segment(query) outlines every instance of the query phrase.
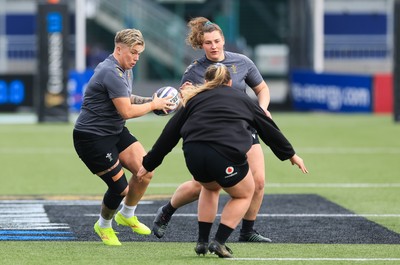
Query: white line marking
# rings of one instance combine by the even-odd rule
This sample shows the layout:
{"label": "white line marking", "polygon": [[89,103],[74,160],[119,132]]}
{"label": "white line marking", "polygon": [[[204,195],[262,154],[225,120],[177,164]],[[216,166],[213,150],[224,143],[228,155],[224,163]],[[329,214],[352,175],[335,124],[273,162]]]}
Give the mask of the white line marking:
{"label": "white line marking", "polygon": [[[356,154],[363,155],[375,155],[380,154],[384,155],[391,154],[400,154],[400,147],[367,147],[363,148],[351,147],[305,147],[303,148],[298,148],[297,152],[301,154],[331,154],[352,155]],[[4,147],[0,149],[0,155],[17,154],[33,155],[42,154],[74,154],[75,152],[73,148],[46,147],[39,148],[37,147]],[[178,155],[176,154],[183,155],[183,152],[180,145],[171,150],[171,154]],[[269,148],[263,146],[263,152],[271,152]],[[145,149],[150,150],[152,146],[146,146]]]}
{"label": "white line marking", "polygon": [[227,260],[240,261],[400,261],[400,258],[231,258]]}
{"label": "white line marking", "polygon": [[[285,217],[308,218],[353,218],[369,217],[392,218],[400,218],[400,214],[258,214],[257,217]],[[185,213],[181,213],[179,214],[175,214],[172,216],[177,217],[197,217],[197,213],[191,213],[183,214]],[[138,214],[135,216],[142,217],[152,217],[156,216],[155,212],[154,214]],[[96,213],[98,214],[85,214],[84,216],[90,217],[94,216],[98,216],[100,214]],[[218,217],[221,214],[217,214]]]}
{"label": "white line marking", "polygon": [[286,187],[297,187],[318,188],[398,188],[400,187],[400,183],[271,183],[266,185],[267,189],[269,187],[279,188],[282,187],[288,188]]}
{"label": "white line marking", "polygon": [[45,210],[43,209],[33,209],[26,208],[28,210],[24,210],[26,209],[24,208],[14,209],[0,208],[0,213],[3,214],[10,214],[23,213],[27,214],[26,213],[32,214],[45,213]]}
{"label": "white line marking", "polygon": [[[267,188],[400,188],[400,183],[268,183],[264,186]],[[150,183],[149,188],[153,188],[177,187],[182,183]]]}
{"label": "white line marking", "polygon": [[[297,153],[318,154],[363,154],[367,155],[372,154],[399,154],[400,152],[400,148],[398,147],[364,147],[360,148],[354,147],[306,147],[302,148],[297,148]],[[264,151],[269,150],[267,146],[266,148],[263,148]]]}
{"label": "white line marking", "polygon": [[297,217],[312,218],[316,217],[327,218],[354,218],[367,217],[392,218],[400,218],[400,214],[259,214],[256,216],[263,217]]}
{"label": "white line marking", "polygon": [[[71,206],[78,205],[97,205],[101,204],[101,200],[0,200],[0,213],[3,213],[2,208],[6,209],[13,213],[22,211],[26,211],[28,210],[11,210],[8,208],[14,208],[21,207],[18,209],[21,209],[29,207],[29,211],[34,211],[38,212],[40,208],[44,210],[41,211],[45,213],[44,208],[35,207],[37,208],[30,208],[30,206],[25,203],[36,206],[38,205],[57,205],[66,206],[73,205]],[[152,204],[155,202],[148,200],[143,200],[138,203],[141,204]]]}
{"label": "white line marking", "polygon": [[[0,217],[0,223],[2,219],[6,219],[9,220],[11,218],[26,218],[27,214],[25,213],[14,213],[8,214],[10,213],[5,213],[2,211],[0,211],[1,216]],[[31,213],[30,212],[29,217],[33,218],[42,217],[47,217],[47,214],[45,213]]]}
{"label": "white line marking", "polygon": [[41,204],[42,204],[43,201],[42,200],[40,204],[33,204],[28,201],[26,201],[27,203],[22,204],[15,201],[8,201],[11,203],[7,203],[7,201],[0,201],[0,209],[5,208],[5,209],[9,208],[13,208],[18,210],[18,211],[37,210],[44,210],[44,209]]}
{"label": "white line marking", "polygon": [[[42,200],[34,201],[30,201],[0,201],[0,230],[36,230],[59,229],[69,229],[68,224],[51,223],[44,208],[44,201]],[[25,202],[27,204],[22,204]]]}

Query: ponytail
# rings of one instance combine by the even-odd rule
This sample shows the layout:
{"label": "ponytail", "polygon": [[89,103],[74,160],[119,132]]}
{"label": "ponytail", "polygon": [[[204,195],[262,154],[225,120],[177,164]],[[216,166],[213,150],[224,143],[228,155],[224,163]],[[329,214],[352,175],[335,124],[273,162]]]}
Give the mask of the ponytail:
{"label": "ponytail", "polygon": [[182,102],[183,106],[186,106],[186,103],[192,98],[198,94],[206,90],[210,90],[220,86],[227,85],[231,79],[230,73],[227,67],[219,62],[208,67],[205,73],[205,83],[201,85],[197,86],[186,86],[181,92],[182,98]]}

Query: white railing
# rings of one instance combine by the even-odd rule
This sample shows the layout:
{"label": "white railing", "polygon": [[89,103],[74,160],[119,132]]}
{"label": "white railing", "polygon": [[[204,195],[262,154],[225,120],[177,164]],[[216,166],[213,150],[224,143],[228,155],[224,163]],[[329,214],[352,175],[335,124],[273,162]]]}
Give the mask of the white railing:
{"label": "white railing", "polygon": [[[141,30],[145,38],[147,47],[146,52],[181,75],[186,67],[198,54],[185,44],[186,30],[186,23],[182,18],[152,1],[140,0],[91,0],[96,2],[97,9],[94,17],[98,23],[112,32],[128,27],[136,27]],[[0,59],[1,66],[0,71],[4,72],[6,68],[12,66],[14,62],[18,62],[29,61],[36,62],[37,54],[37,35],[5,35],[5,23],[0,23],[1,32],[0,33],[0,46],[1,50]],[[74,52],[74,35],[69,38],[71,54]],[[5,13],[0,12],[2,18],[4,18]],[[35,69],[25,69],[32,72]]]}
{"label": "white railing", "polygon": [[185,40],[187,32],[186,23],[182,18],[165,8],[151,1],[141,0],[116,0],[114,1],[100,0],[96,14],[96,20],[111,31],[115,32],[123,28],[130,27],[135,27],[141,30],[145,38],[147,47],[146,52],[152,55],[163,63],[173,68],[181,74],[182,74],[187,65],[199,54],[186,44]]}

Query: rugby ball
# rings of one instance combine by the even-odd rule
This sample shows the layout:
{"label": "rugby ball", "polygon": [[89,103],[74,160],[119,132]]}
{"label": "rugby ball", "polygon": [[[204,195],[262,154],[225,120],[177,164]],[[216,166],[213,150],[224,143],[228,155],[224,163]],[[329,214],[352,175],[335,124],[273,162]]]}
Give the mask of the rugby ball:
{"label": "rugby ball", "polygon": [[176,111],[179,105],[180,101],[179,93],[178,90],[173,87],[169,86],[165,86],[158,89],[156,92],[157,97],[161,98],[165,98],[171,96],[173,97],[170,100],[171,103],[174,103],[174,105],[173,109],[168,110],[168,112],[166,113],[162,110],[154,110],[153,112],[157,115],[164,116],[172,113]]}

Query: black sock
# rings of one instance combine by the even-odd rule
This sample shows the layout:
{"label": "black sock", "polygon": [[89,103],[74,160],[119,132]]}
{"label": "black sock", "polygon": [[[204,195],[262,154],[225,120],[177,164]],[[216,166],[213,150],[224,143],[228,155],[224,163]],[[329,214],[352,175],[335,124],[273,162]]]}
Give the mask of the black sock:
{"label": "black sock", "polygon": [[170,201],[169,200],[168,204],[163,207],[163,212],[170,216],[172,216],[177,209],[172,206]]}
{"label": "black sock", "polygon": [[253,227],[254,227],[255,220],[247,220],[243,219],[242,222],[242,227],[240,231],[242,233],[248,233],[253,231]]}
{"label": "black sock", "polygon": [[198,236],[198,242],[208,242],[209,238],[209,236],[213,223],[204,222],[198,221],[198,227],[199,231]]}
{"label": "black sock", "polygon": [[227,226],[221,223],[220,223],[216,234],[215,236],[215,240],[221,244],[225,244],[225,243],[231,234],[234,230],[234,229]]}

